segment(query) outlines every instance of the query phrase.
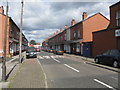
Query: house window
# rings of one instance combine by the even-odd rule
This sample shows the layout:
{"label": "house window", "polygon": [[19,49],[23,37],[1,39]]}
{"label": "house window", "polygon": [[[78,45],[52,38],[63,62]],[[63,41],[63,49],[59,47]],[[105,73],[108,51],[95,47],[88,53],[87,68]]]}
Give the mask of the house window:
{"label": "house window", "polygon": [[66,32],[65,34],[65,41],[67,39]]}
{"label": "house window", "polygon": [[76,38],[76,31],[74,31],[74,38]]}
{"label": "house window", "polygon": [[80,38],[80,30],[78,28],[78,38]]}
{"label": "house window", "polygon": [[69,39],[70,41],[70,29],[68,29],[67,32],[66,36],[68,41]]}
{"label": "house window", "polygon": [[120,11],[118,11],[116,17],[117,22],[117,26],[120,26]]}

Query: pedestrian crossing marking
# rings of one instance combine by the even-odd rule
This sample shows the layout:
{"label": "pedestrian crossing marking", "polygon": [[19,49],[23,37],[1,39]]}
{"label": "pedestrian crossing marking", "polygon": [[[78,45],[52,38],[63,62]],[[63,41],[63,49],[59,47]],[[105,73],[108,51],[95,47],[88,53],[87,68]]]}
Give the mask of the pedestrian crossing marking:
{"label": "pedestrian crossing marking", "polygon": [[39,59],[45,59],[41,56],[38,56]]}
{"label": "pedestrian crossing marking", "polygon": [[60,58],[64,58],[64,56],[61,56],[58,55],[54,56],[38,56],[39,59],[47,59]]}
{"label": "pedestrian crossing marking", "polygon": [[43,58],[47,59],[51,59],[50,58],[49,56],[43,56]]}

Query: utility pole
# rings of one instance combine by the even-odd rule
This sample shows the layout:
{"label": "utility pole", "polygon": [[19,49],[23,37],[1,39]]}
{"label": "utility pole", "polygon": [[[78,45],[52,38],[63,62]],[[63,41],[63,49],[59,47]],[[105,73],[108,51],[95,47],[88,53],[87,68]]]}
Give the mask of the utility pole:
{"label": "utility pole", "polygon": [[8,19],[8,3],[7,1],[6,12],[5,24],[4,35],[4,50],[2,64],[2,81],[5,82],[6,80],[6,41],[7,33]]}
{"label": "utility pole", "polygon": [[19,49],[20,47],[19,52],[19,63],[22,63],[22,24],[23,12],[23,0],[22,0],[21,5],[22,3],[21,12],[21,16],[20,29],[20,36],[19,43],[20,41]]}

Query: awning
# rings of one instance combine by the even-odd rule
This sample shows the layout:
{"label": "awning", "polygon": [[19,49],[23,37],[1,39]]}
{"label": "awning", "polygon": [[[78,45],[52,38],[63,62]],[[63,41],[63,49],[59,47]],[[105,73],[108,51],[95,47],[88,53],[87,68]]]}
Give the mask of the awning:
{"label": "awning", "polygon": [[76,40],[71,40],[64,42],[67,43],[79,43],[84,39],[80,39]]}

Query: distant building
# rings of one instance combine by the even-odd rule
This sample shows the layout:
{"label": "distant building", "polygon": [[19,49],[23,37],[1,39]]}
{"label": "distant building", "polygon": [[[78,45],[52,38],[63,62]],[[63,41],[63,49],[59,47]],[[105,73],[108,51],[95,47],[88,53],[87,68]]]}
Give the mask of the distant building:
{"label": "distant building", "polygon": [[107,29],[96,32],[93,32],[93,56],[95,56],[107,50],[112,49],[120,49],[120,2],[119,2],[111,6],[110,7],[110,23],[108,28]]}
{"label": "distant building", "polygon": [[[6,46],[6,52],[7,56],[11,56],[15,55],[19,53],[19,38],[20,30],[13,20],[12,19],[12,18],[8,16],[8,21],[7,32],[7,36],[6,41],[7,39],[6,43],[7,41]],[[3,56],[3,52],[4,42],[4,37],[5,23],[5,19],[6,15],[4,14],[4,10],[2,5],[0,8],[0,56]],[[24,34],[22,34],[22,51],[23,51],[27,48],[28,44],[28,40],[26,38]]]}
{"label": "distant building", "polygon": [[32,45],[32,44],[28,46],[30,47],[41,48],[42,45],[39,43],[35,44],[37,45]]}

